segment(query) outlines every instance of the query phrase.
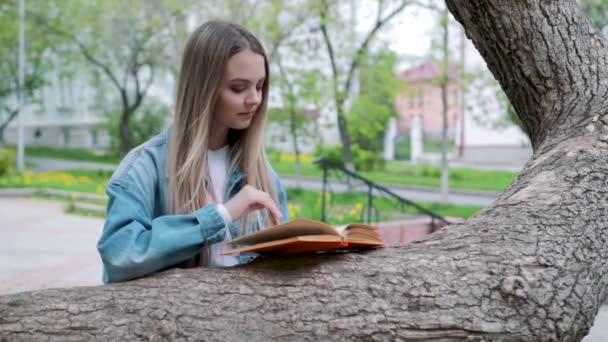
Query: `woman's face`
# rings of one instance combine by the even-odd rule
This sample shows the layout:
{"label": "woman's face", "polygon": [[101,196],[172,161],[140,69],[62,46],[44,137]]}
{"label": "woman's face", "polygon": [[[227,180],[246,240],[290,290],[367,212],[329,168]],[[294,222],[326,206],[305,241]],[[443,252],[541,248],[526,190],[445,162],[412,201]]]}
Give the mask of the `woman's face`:
{"label": "woman's face", "polygon": [[223,79],[221,83],[218,96],[218,101],[213,116],[212,130],[218,130],[227,133],[228,129],[244,129],[248,128],[258,108],[262,101],[263,93],[263,86],[266,79],[265,64],[264,57],[248,49],[240,52],[231,57],[226,64],[223,74]]}

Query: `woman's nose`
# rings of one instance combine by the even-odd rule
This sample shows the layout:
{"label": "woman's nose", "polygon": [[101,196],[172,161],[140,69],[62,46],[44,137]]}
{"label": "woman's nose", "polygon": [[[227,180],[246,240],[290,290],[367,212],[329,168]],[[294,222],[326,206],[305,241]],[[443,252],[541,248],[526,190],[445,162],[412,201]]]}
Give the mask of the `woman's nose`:
{"label": "woman's nose", "polygon": [[250,106],[259,105],[261,101],[262,93],[255,88],[251,91],[250,91],[246,99],[246,105]]}

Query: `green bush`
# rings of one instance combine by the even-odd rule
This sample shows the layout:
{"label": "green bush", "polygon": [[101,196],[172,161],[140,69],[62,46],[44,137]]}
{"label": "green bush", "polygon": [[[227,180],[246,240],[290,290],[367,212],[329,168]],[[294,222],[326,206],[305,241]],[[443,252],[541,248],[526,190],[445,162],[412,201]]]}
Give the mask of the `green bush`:
{"label": "green bush", "polygon": [[[381,154],[361,149],[358,145],[352,145],[351,149],[356,170],[359,171],[363,171],[384,170],[386,164],[384,159]],[[344,165],[343,152],[342,146],[338,145],[333,146],[320,146],[316,148],[315,155],[317,157],[324,157],[324,158],[340,165]]]}
{"label": "green bush", "polygon": [[382,153],[364,150],[356,145],[352,146],[353,157],[356,169],[360,171],[372,171],[376,170],[380,171],[384,170],[386,163],[385,159],[383,157]]}
{"label": "green bush", "polygon": [[423,177],[427,177],[438,178],[441,176],[441,169],[437,167],[425,165],[426,166],[422,166],[421,171]]}
{"label": "green bush", "polygon": [[328,146],[318,145],[314,153],[316,158],[322,157],[330,161],[338,164],[343,166],[343,154],[341,145]]}
{"label": "green bush", "polygon": [[400,140],[400,141],[395,144],[395,159],[398,160],[410,160],[411,158],[411,150],[410,141],[409,137],[407,137]]}
{"label": "green bush", "polygon": [[14,168],[14,153],[12,150],[5,148],[0,148],[0,176],[7,174],[13,170]]}

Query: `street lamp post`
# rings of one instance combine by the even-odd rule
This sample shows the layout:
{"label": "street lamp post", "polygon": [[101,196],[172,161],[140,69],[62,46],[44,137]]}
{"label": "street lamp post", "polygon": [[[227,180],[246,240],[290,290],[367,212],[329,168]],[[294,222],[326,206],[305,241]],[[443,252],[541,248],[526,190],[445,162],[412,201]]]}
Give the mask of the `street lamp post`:
{"label": "street lamp post", "polygon": [[25,56],[25,35],[24,31],[25,21],[25,0],[19,0],[19,55],[18,78],[18,90],[17,94],[18,98],[18,136],[17,159],[17,167],[19,172],[24,172],[24,130],[23,126],[24,122],[23,115],[24,117],[24,78]]}

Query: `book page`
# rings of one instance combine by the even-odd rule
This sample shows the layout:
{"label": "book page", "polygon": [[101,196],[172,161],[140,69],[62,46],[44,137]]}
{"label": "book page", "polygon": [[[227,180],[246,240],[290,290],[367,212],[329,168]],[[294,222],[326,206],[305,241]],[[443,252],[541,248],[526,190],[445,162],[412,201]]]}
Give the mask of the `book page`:
{"label": "book page", "polygon": [[340,236],[322,234],[324,235],[310,235],[300,236],[277,240],[270,241],[233,249],[222,252],[222,255],[235,254],[235,253],[250,252],[285,255],[307,253],[311,252],[333,250],[342,248],[348,246]]}
{"label": "book page", "polygon": [[332,226],[322,222],[303,218],[298,218],[279,225],[275,226],[244,236],[232,240],[230,243],[235,244],[255,244],[270,241],[284,239],[297,236],[312,235],[324,235],[341,236]]}
{"label": "book page", "polygon": [[368,224],[358,223],[353,223],[355,224],[350,224],[345,227],[342,233],[343,236],[348,239],[367,240],[382,242],[381,236],[379,232],[377,227]]}

